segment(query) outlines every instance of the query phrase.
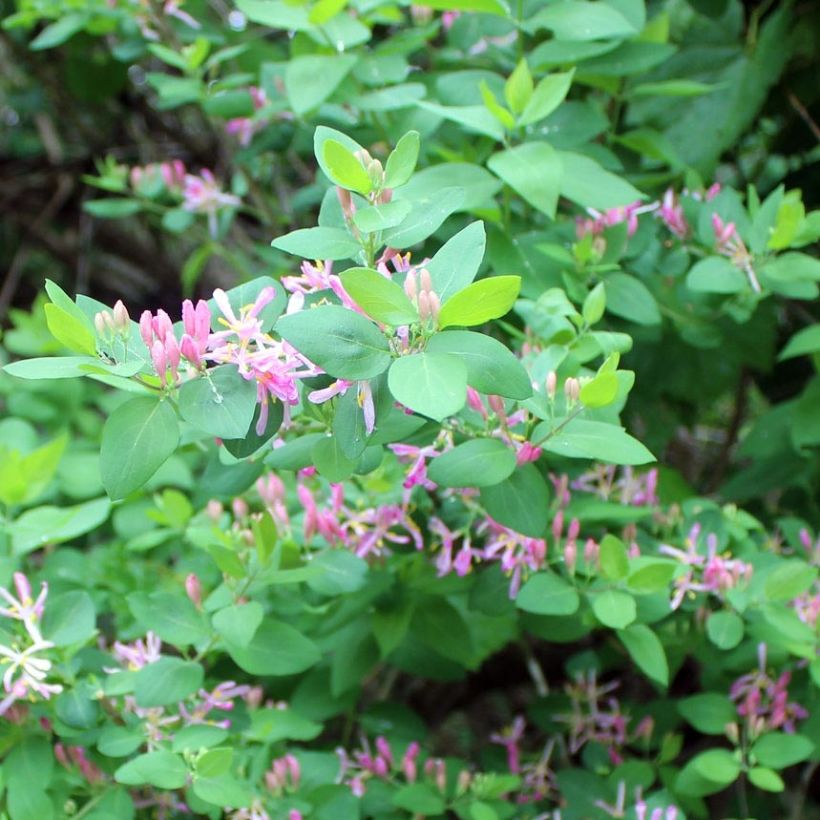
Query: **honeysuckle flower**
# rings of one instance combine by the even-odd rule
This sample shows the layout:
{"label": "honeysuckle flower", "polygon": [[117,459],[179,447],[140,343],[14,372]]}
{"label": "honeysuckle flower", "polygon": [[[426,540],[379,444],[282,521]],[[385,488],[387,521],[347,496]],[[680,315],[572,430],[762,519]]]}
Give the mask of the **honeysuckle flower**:
{"label": "honeysuckle flower", "polygon": [[[254,135],[267,125],[267,121],[248,117],[236,117],[227,121],[225,128],[227,133],[237,136],[239,143],[244,147],[249,145]],[[267,96],[265,90],[254,86],[248,89],[254,109],[257,112],[264,107],[267,102]]]}
{"label": "honeysuckle flower", "polygon": [[[367,435],[371,435],[375,427],[375,408],[371,386],[369,381],[356,381],[357,403],[362,410]],[[321,404],[336,396],[343,395],[353,386],[354,382],[342,379],[338,379],[326,388],[312,391],[308,395],[308,399],[315,404]]]}
{"label": "honeysuckle flower", "polygon": [[507,763],[509,771],[514,774],[519,774],[521,770],[519,745],[525,730],[526,722],[523,716],[517,716],[511,725],[505,728],[502,732],[492,733],[489,737],[490,741],[505,747],[507,755]]}
{"label": "honeysuckle flower", "polygon": [[487,533],[488,537],[481,554],[483,560],[499,560],[503,571],[511,576],[509,595],[512,600],[516,597],[524,576],[527,572],[536,571],[542,567],[546,559],[547,547],[545,540],[523,535],[498,523],[488,516],[477,528],[480,533]]}
{"label": "honeysuckle flower", "polygon": [[363,314],[362,310],[351,298],[342,284],[340,277],[332,272],[332,262],[316,260],[312,262],[305,260],[301,266],[301,276],[284,276],[281,280],[282,285],[291,295],[288,306],[288,313],[298,312],[303,309],[306,295],[328,290],[332,291],[344,307]]}
{"label": "honeysuckle flower", "polygon": [[28,579],[22,572],[14,572],[13,579],[18,597],[14,597],[7,589],[0,587],[0,596],[7,602],[8,606],[0,609],[0,616],[22,621],[29,635],[34,642],[43,641],[38,625],[42,618],[46,599],[48,594],[48,582],[42,582],[39,593],[35,601],[32,596],[32,589]]}
{"label": "honeysuckle flower", "polygon": [[287,754],[282,757],[273,760],[269,769],[265,774],[265,782],[268,789],[277,795],[286,790],[294,790],[298,788],[301,776],[301,768],[297,759],[292,754]]}
{"label": "honeysuckle flower", "polygon": [[215,238],[217,234],[217,214],[221,209],[240,206],[241,200],[237,196],[224,192],[210,170],[202,168],[200,175],[186,174],[183,189],[183,209],[193,213],[203,214],[207,216],[210,235]]}
{"label": "honeysuckle flower", "polygon": [[179,704],[179,714],[185,726],[202,724],[215,726],[226,729],[231,727],[231,721],[227,719],[216,721],[209,718],[210,714],[214,711],[231,711],[234,707],[234,699],[244,697],[250,690],[250,685],[238,685],[233,681],[226,681],[219,684],[211,691],[201,688],[191,706],[184,703]]}
{"label": "honeysuckle flower", "polygon": [[181,355],[186,359],[197,369],[202,367],[204,358],[208,350],[210,340],[211,312],[207,302],[199,299],[195,307],[191,300],[187,299],[182,303],[182,317],[184,333],[179,344]]}
{"label": "honeysuckle flower", "polygon": [[715,249],[718,254],[728,257],[732,263],[746,274],[753,291],[758,294],[762,290],[753,267],[753,258],[739,234],[734,223],[725,223],[717,213],[712,213],[712,224],[715,236]]}
{"label": "honeysuckle flower", "polygon": [[33,692],[48,700],[51,695],[61,692],[63,687],[58,684],[51,684],[46,681],[48,674],[52,667],[51,661],[37,655],[55,646],[52,642],[39,639],[21,650],[17,645],[7,646],[0,644],[0,665],[8,665],[3,675],[3,685],[6,693],[18,693],[22,689],[14,684],[23,684],[27,693]]}
{"label": "honeysuckle flower", "polygon": [[668,230],[680,239],[684,239],[688,237],[691,230],[683,213],[683,209],[677,196],[674,191],[670,188],[665,193],[655,212],[657,217],[664,223]]}
{"label": "honeysuckle flower", "polygon": [[[118,641],[113,644],[113,655],[128,671],[135,671],[157,661],[162,657],[161,652],[162,641],[153,631],[147,631],[144,641],[141,637],[130,644]],[[116,669],[105,669],[110,673],[121,671]]]}
{"label": "honeysuckle flower", "polygon": [[671,609],[677,609],[682,603],[685,597],[700,592],[712,593],[720,597],[727,591],[735,587],[742,581],[749,581],[753,572],[753,566],[742,561],[717,554],[717,538],[713,533],[707,536],[707,555],[703,555],[698,551],[697,543],[701,525],[695,524],[685,540],[685,550],[664,544],[657,550],[662,554],[675,558],[689,568],[686,572],[674,580],[675,592],[670,603]]}
{"label": "honeysuckle flower", "polygon": [[758,645],[758,668],[754,671],[741,676],[734,681],[730,688],[729,698],[735,702],[738,714],[746,719],[752,735],[756,736],[766,731],[781,729],[788,733],[795,733],[797,721],[806,719],[809,713],[802,705],[790,700],[788,689],[792,674],[787,670],[774,679],[768,674],[766,666],[767,648],[764,642]]}
{"label": "honeysuckle flower", "polygon": [[262,803],[260,800],[255,800],[251,805],[232,812],[229,816],[233,820],[271,820]]}

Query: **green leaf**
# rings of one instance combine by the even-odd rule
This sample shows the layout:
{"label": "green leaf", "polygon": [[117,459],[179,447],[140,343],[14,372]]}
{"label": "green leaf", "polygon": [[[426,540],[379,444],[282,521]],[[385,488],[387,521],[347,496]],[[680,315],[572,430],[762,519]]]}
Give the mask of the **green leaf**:
{"label": "green leaf", "polygon": [[57,341],[70,350],[96,357],[96,347],[95,336],[87,324],[54,304],[46,304],[44,308],[48,329]]}
{"label": "green leaf", "polygon": [[642,563],[628,576],[627,583],[630,589],[639,593],[648,593],[661,591],[666,588],[674,576],[678,565],[675,561],[663,559],[637,559]]}
{"label": "green leaf", "polygon": [[487,108],[482,105],[447,106],[421,99],[417,105],[421,109],[453,122],[460,124],[469,133],[475,133],[487,136],[499,141],[504,139],[504,128]]}
{"label": "green leaf", "polygon": [[327,139],[323,145],[324,167],[328,168],[330,178],[333,183],[343,188],[354,191],[366,197],[373,188],[373,183],[368,172],[357,157],[341,143],[332,139]]}
{"label": "green leaf", "polygon": [[428,341],[427,352],[452,354],[458,356],[467,367],[467,383],[480,392],[520,400],[528,398],[533,394],[529,376],[520,361],[499,341],[489,336],[471,331],[461,330],[449,330],[435,335]]}
{"label": "green leaf", "polygon": [[492,14],[503,16],[509,16],[509,6],[502,0],[429,0],[429,2],[425,2],[425,6],[437,10],[445,11],[454,10]]}
{"label": "green leaf", "polygon": [[689,764],[704,778],[714,783],[724,787],[735,781],[740,773],[741,765],[733,753],[725,749],[711,749],[696,756]]}
{"label": "green leaf", "polygon": [[597,324],[603,316],[606,306],[606,290],[603,282],[599,282],[587,295],[583,302],[582,315],[585,323],[590,326]]}
{"label": "green leaf", "polygon": [[361,244],[345,230],[340,228],[326,227],[314,227],[293,231],[272,241],[271,246],[290,254],[311,259],[333,260],[356,259],[361,252]]}
{"label": "green leaf", "polygon": [[75,34],[84,29],[89,19],[87,14],[80,12],[64,13],[54,22],[45,27],[29,44],[29,48],[36,51],[53,48],[62,44],[72,38]]}
{"label": "green leaf", "polygon": [[241,669],[252,675],[282,676],[295,674],[309,668],[319,661],[320,653],[316,645],[301,633],[289,625],[272,618],[265,618],[248,645],[243,647],[225,638],[224,642],[230,656]]}
{"label": "green leaf", "polygon": [[635,620],[637,613],[635,599],[627,593],[619,590],[607,590],[591,595],[592,609],[597,619],[605,626],[618,630],[623,630]]}
{"label": "green leaf", "polygon": [[607,311],[615,315],[641,325],[650,326],[660,324],[661,316],[656,300],[645,284],[634,276],[617,272],[606,275],[605,284],[607,303]]}
{"label": "green leaf", "polygon": [[228,439],[242,438],[248,433],[257,403],[257,389],[255,380],[245,379],[234,365],[222,365],[210,371],[207,377],[202,376],[186,382],[179,391],[178,407],[182,418],[195,427],[213,436]]}
{"label": "green leaf", "polygon": [[442,305],[439,317],[439,324],[442,329],[451,326],[472,326],[481,324],[505,315],[515,302],[521,287],[521,278],[517,276],[493,276],[471,284],[456,293]]}
{"label": "green leaf", "polygon": [[704,734],[715,735],[724,735],[726,725],[737,720],[737,713],[734,705],[726,694],[708,693],[703,693],[688,697],[678,702],[677,707],[681,715],[698,731]]}
{"label": "green leaf", "polygon": [[651,96],[674,97],[692,97],[711,93],[718,90],[717,86],[686,79],[673,79],[662,81],[638,84],[628,90],[628,95],[634,97]]}
{"label": "green leaf", "polygon": [[358,209],[354,214],[353,221],[356,227],[363,233],[369,234],[397,227],[408,217],[412,210],[412,204],[406,200],[395,200],[384,204],[379,203]]}
{"label": "green leaf", "polygon": [[611,580],[619,580],[625,577],[629,571],[629,563],[625,544],[618,538],[610,534],[606,534],[600,543],[600,565],[603,576]]}
{"label": "green leaf", "polygon": [[588,382],[584,383],[580,390],[579,397],[582,404],[591,409],[609,406],[616,400],[619,389],[619,383],[617,375],[612,372],[600,372]]}
{"label": "green leaf", "polygon": [[359,59],[352,55],[305,55],[291,58],[287,63],[284,80],[286,94],[291,108],[295,114],[301,115],[317,107],[329,97],[342,82]]}
{"label": "green leaf", "polygon": [[729,294],[742,292],[749,289],[749,283],[746,275],[725,257],[713,256],[701,260],[694,265],[687,275],[686,284],[689,289],[698,292]]}
{"label": "green leaf", "polygon": [[460,359],[452,354],[423,352],[400,357],[393,362],[388,373],[389,390],[395,399],[413,411],[438,421],[460,412],[466,401],[467,369]]}
{"label": "green leaf", "polygon": [[485,80],[481,80],[479,87],[482,98],[485,106],[489,112],[502,126],[506,130],[512,130],[515,126],[515,119],[512,113],[499,103],[494,94]]}
{"label": "green leaf", "polygon": [[130,755],[145,743],[145,738],[138,727],[133,728],[124,726],[107,725],[102,730],[97,741],[97,748],[103,754],[109,757],[125,757]]}
{"label": "green leaf", "polygon": [[593,208],[603,210],[630,204],[645,196],[624,179],[603,169],[597,162],[583,155],[566,151],[557,151],[563,166],[563,172],[560,183],[560,194],[584,208]]}
{"label": "green leaf", "polygon": [[343,272],[340,276],[343,286],[352,299],[369,316],[375,320],[388,325],[406,325],[418,321],[418,312],[402,288],[376,271],[365,268],[352,268]]}
{"label": "green leaf", "polygon": [[44,638],[59,647],[63,647],[86,642],[96,634],[96,614],[94,604],[90,596],[85,591],[75,590],[60,594],[53,599],[49,598],[48,605],[45,610],[42,630]]}
{"label": "green leaf", "polygon": [[385,187],[391,189],[404,185],[412,175],[417,163],[420,147],[420,137],[418,131],[409,131],[400,139],[386,161],[385,170]]}
{"label": "green leaf", "polygon": [[106,491],[113,500],[121,499],[143,486],[176,450],[179,442],[179,428],[176,415],[169,402],[151,397],[136,397],[122,404],[110,415],[103,428],[100,457],[101,478]]}
{"label": "green leaf", "polygon": [[557,40],[568,41],[586,41],[604,39],[616,39],[634,36],[639,32],[624,15],[611,5],[601,2],[590,2],[586,0],[562,0],[544,8],[526,22],[525,27],[529,32],[544,28],[550,29]]}
{"label": "green leaf", "polygon": [[369,569],[366,561],[350,552],[334,549],[329,549],[318,554],[311,560],[310,567],[320,570],[318,574],[310,578],[307,583],[311,589],[323,595],[332,596],[354,592],[361,588],[365,585]]}
{"label": "green leaf", "polygon": [[759,764],[776,769],[786,768],[809,759],[814,751],[815,745],[810,739],[802,735],[777,732],[769,732],[756,741],[751,751]]}
{"label": "green leaf", "polygon": [[129,608],[136,619],[145,629],[155,632],[162,640],[177,647],[182,647],[207,641],[210,636],[210,630],[203,614],[196,609],[191,601],[185,595],[178,593],[156,591],[150,594],[140,593],[132,593],[127,599]]}
{"label": "green leaf", "polygon": [[253,799],[253,794],[247,786],[226,773],[219,776],[197,777],[193,784],[193,792],[199,799],[223,809],[228,808],[240,809],[250,804]]}
{"label": "green leaf", "polygon": [[190,750],[197,751],[201,749],[211,747],[223,742],[228,736],[227,730],[218,726],[207,724],[192,724],[175,732],[172,744],[172,752],[182,752]]}
{"label": "green leaf", "polygon": [[446,658],[454,660],[463,665],[470,665],[473,659],[474,651],[472,635],[468,624],[460,612],[447,600],[439,596],[427,596],[420,600],[412,615],[412,632],[425,644]]}
{"label": "green leaf", "polygon": [[200,664],[173,657],[162,657],[158,661],[146,665],[137,672],[135,680],[135,693],[137,705],[144,708],[169,705],[184,700],[201,688],[205,672]]}
{"label": "green leaf", "polygon": [[534,83],[526,59],[522,58],[510,76],[505,84],[504,91],[505,99],[511,111],[517,115],[525,109],[533,94]]}
{"label": "green leaf", "polygon": [[354,311],[334,305],[324,305],[282,317],[276,324],[276,332],[310,360],[320,366],[329,374],[337,378],[356,380],[373,378],[386,370],[391,361],[389,346],[386,338],[371,322]]}
{"label": "green leaf", "polygon": [[784,781],[776,772],[769,768],[755,767],[749,770],[748,775],[750,782],[756,787],[766,791],[775,792],[780,792],[784,791],[785,787]]}
{"label": "green leaf", "polygon": [[397,249],[405,249],[425,240],[440,227],[447,217],[462,207],[464,199],[464,190],[458,187],[452,187],[443,189],[420,199],[406,199],[411,205],[411,210],[400,224],[385,231],[382,236],[382,243]]}
{"label": "green leaf", "polygon": [[790,252],[779,255],[767,262],[761,270],[761,275],[775,282],[815,282],[820,281],[820,261],[807,254],[796,252]]}
{"label": "green leaf", "polygon": [[[778,360],[781,361],[799,356],[820,353],[820,324],[814,324],[801,330],[791,337],[788,342],[778,356]],[[14,365],[7,365],[5,369],[9,372]]]}
{"label": "green leaf", "polygon": [[730,611],[719,611],[711,614],[706,623],[706,632],[711,642],[720,649],[727,650],[731,649],[738,645],[743,638],[744,630],[743,620],[736,614]]}
{"label": "green leaf", "polygon": [[131,786],[149,785],[161,789],[171,790],[182,788],[186,783],[188,771],[183,760],[177,755],[165,750],[160,750],[140,755],[117,769],[114,775],[115,780],[120,783]]}
{"label": "green leaf", "polygon": [[43,506],[28,510],[18,517],[8,528],[11,535],[13,555],[20,556],[47,545],[60,543],[71,540],[97,528],[107,519],[111,508],[110,499],[100,498],[70,507]]}
{"label": "green leaf", "polygon": [[434,289],[443,304],[457,292],[465,288],[474,280],[484,256],[486,241],[486,235],[483,221],[476,221],[464,228],[448,240],[425,266],[430,274]]}
{"label": "green leaf", "polygon": [[571,86],[574,74],[574,69],[568,72],[552,74],[543,78],[536,86],[526,106],[518,119],[518,124],[523,127],[539,122],[553,112],[564,100]]}
{"label": "green leaf", "polygon": [[415,816],[439,815],[444,813],[446,804],[440,792],[431,785],[422,783],[414,783],[403,786],[396,791],[392,798],[392,804],[398,808],[406,810]]}
{"label": "green leaf", "polygon": [[647,626],[643,624],[633,624],[627,628],[618,632],[618,636],[636,665],[653,681],[663,687],[669,686],[669,672],[667,659],[663,645],[654,632]]}
{"label": "green leaf", "polygon": [[87,200],[83,203],[83,210],[98,218],[105,219],[117,219],[124,218],[139,213],[142,209],[142,205],[139,200],[128,198],[103,198],[105,199]]}
{"label": "green leaf", "polygon": [[27,359],[5,365],[2,370],[9,374],[18,378],[34,380],[41,379],[61,379],[82,377],[88,375],[88,371],[82,368],[85,366],[96,365],[102,361],[95,356],[61,356],[59,357],[42,357]]}
{"label": "green leaf", "polygon": [[496,522],[515,531],[531,537],[540,538],[544,536],[549,519],[548,503],[549,491],[545,481],[535,466],[531,462],[520,467],[508,478],[498,484],[481,489],[480,501],[485,510]]}
{"label": "green leaf", "polygon": [[223,637],[240,647],[247,647],[250,643],[264,617],[263,607],[256,600],[243,604],[233,604],[217,611],[212,618],[212,622],[216,631]]}
{"label": "green leaf", "polygon": [[428,474],[431,480],[444,487],[486,487],[499,483],[511,475],[516,467],[516,456],[511,448],[498,439],[485,438],[470,440],[459,445],[431,461],[428,468]]}
{"label": "green leaf", "polygon": [[578,610],[580,603],[580,598],[575,588],[560,576],[548,571],[542,571],[531,576],[522,587],[515,601],[517,607],[525,611],[541,615],[561,616],[572,615]]}
{"label": "green leaf", "polygon": [[[349,445],[344,445],[338,435],[324,437],[315,444],[312,451],[312,459],[313,463],[321,475],[332,483],[338,483],[350,477],[356,466],[356,458],[347,457],[344,449],[349,449]],[[362,422],[361,431],[364,436],[364,427]]]}
{"label": "green leaf", "polygon": [[[566,457],[595,459],[616,464],[637,465],[654,462],[655,458],[641,443],[629,435],[620,427],[602,422],[574,419],[562,429],[541,444],[544,449]],[[544,436],[539,425],[533,437],[536,442]]]}
{"label": "green leaf", "polygon": [[801,560],[792,559],[783,562],[766,577],[764,590],[766,598],[770,601],[790,601],[807,591],[815,582],[818,576],[818,568],[810,565]]}
{"label": "green leaf", "polygon": [[533,142],[522,144],[492,155],[486,166],[532,206],[554,219],[559,195],[562,185],[564,170],[559,154],[548,142]]}

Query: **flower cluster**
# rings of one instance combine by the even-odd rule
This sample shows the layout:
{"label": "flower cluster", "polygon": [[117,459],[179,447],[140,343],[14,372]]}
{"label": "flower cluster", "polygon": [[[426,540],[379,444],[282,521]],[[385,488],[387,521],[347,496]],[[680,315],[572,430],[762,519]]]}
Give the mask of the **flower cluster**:
{"label": "flower cluster", "polygon": [[790,699],[788,688],[791,681],[791,672],[787,670],[781,673],[776,679],[771,677],[766,669],[767,647],[762,642],[758,647],[758,668],[752,672],[741,676],[735,680],[730,689],[729,696],[736,704],[738,715],[744,719],[752,738],[768,731],[780,729],[791,734],[796,731],[796,722],[808,718],[808,712],[804,707]]}
{"label": "flower cluster", "polygon": [[685,540],[685,550],[664,544],[659,547],[659,552],[674,558],[686,567],[686,571],[674,580],[675,590],[670,605],[674,610],[681,605],[687,595],[693,596],[697,593],[704,592],[722,597],[729,590],[735,587],[742,581],[749,582],[753,572],[753,566],[741,560],[717,554],[717,536],[710,532],[706,537],[707,554],[703,555],[698,548],[701,527],[696,523],[691,529]]}
{"label": "flower cluster", "polygon": [[5,715],[17,701],[25,699],[34,700],[36,695],[46,699],[62,691],[62,685],[47,681],[53,663],[41,654],[54,647],[54,643],[43,639],[40,628],[49,586],[43,581],[38,597],[34,599],[30,582],[23,573],[15,572],[13,577],[17,598],[6,589],[0,587],[0,594],[8,606],[0,608],[0,616],[20,623],[23,628],[8,646],[0,644],[0,665],[6,667],[3,677],[3,688],[6,694],[0,703],[0,715]]}

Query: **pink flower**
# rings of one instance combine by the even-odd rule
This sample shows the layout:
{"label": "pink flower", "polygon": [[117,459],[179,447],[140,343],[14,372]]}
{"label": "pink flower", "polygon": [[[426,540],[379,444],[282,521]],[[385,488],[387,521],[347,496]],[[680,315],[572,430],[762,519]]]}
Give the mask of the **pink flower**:
{"label": "pink flower", "polygon": [[208,218],[209,230],[211,235],[214,239],[217,234],[217,213],[224,208],[237,207],[242,203],[239,197],[222,191],[212,172],[207,169],[202,169],[200,175],[187,174],[184,181],[182,209],[195,213],[205,214]]}
{"label": "pink flower", "polygon": [[511,599],[515,599],[525,574],[536,571],[543,566],[546,558],[547,546],[544,540],[523,535],[498,523],[488,516],[478,527],[478,531],[488,533],[489,537],[481,554],[482,560],[499,560],[503,571],[511,576],[509,595]]}
{"label": "pink flower", "polygon": [[[367,435],[371,435],[375,427],[375,408],[372,391],[369,381],[357,381],[357,403],[362,410]],[[319,390],[315,390],[308,394],[308,399],[315,404],[321,404],[338,395],[344,395],[354,382],[342,379],[334,381],[329,387]]]}
{"label": "pink flower", "polygon": [[509,771],[513,774],[517,774],[521,772],[519,744],[523,736],[526,724],[525,719],[521,716],[517,716],[512,725],[506,728],[500,733],[494,733],[490,735],[490,741],[504,746],[506,750],[508,767]]}
{"label": "pink flower", "polygon": [[0,595],[10,605],[6,608],[0,608],[0,616],[22,621],[32,640],[36,642],[42,640],[38,625],[43,615],[45,603],[48,592],[48,586],[47,582],[42,582],[37,600],[33,600],[31,585],[24,573],[15,572],[13,578],[18,597],[16,599],[6,588],[0,587]]}
{"label": "pink flower", "polygon": [[690,232],[690,228],[684,215],[682,205],[674,192],[671,188],[666,191],[662,200],[656,212],[657,216],[661,219],[669,230],[676,236],[681,239],[687,238]]}

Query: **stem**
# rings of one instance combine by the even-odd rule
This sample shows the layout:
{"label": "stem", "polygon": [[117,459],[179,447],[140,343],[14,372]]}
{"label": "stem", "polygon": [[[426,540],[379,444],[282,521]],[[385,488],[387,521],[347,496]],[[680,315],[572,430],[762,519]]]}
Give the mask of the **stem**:
{"label": "stem", "polygon": [[580,404],[575,410],[566,417],[563,421],[550,431],[541,439],[536,442],[531,442],[534,447],[539,446],[558,433],[568,424],[578,416],[583,411],[584,407]]}
{"label": "stem", "polygon": [[73,816],[74,820],[78,820],[89,813],[89,811],[97,805],[102,799],[105,794],[105,791],[90,800]]}

